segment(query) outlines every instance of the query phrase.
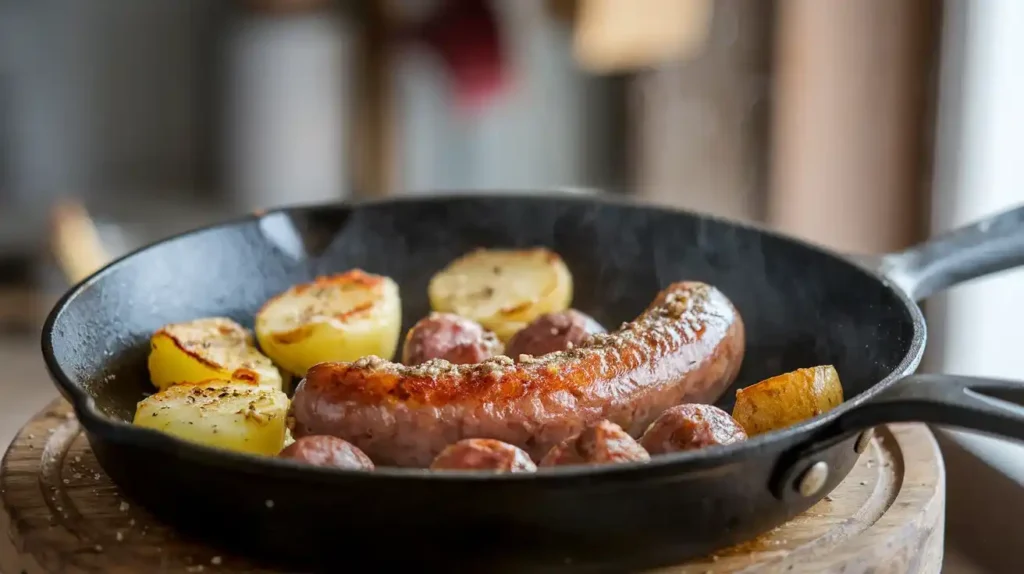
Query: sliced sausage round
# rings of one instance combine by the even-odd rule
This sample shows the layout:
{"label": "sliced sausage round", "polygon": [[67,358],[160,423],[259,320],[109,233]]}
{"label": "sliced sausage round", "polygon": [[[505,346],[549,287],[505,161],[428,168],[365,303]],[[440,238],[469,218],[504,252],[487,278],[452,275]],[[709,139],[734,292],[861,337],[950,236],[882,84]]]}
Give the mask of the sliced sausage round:
{"label": "sliced sausage round", "polygon": [[346,469],[367,470],[374,470],[374,465],[370,458],[361,450],[347,441],[332,436],[320,435],[313,435],[300,438],[279,453],[279,457],[299,461],[316,466]]}
{"label": "sliced sausage round", "polygon": [[586,427],[582,432],[553,447],[541,460],[540,467],[551,466],[618,463],[636,461],[647,461],[651,458],[645,449],[618,425],[606,420],[602,420]]}
{"label": "sliced sausage round", "polygon": [[702,448],[715,445],[722,445],[747,440],[747,435],[739,423],[723,410],[712,405],[702,404],[682,404],[666,410],[650,425],[640,440],[641,445],[652,455]]}
{"label": "sliced sausage round", "polygon": [[489,470],[499,472],[531,472],[536,471],[537,467],[526,452],[517,447],[498,440],[473,438],[462,440],[447,447],[435,458],[430,467],[435,470]]}
{"label": "sliced sausage round", "polygon": [[521,354],[537,357],[554,352],[566,350],[582,344],[590,335],[607,332],[598,322],[588,315],[574,309],[542,315],[514,335],[508,344],[507,353],[511,358],[518,358]]}
{"label": "sliced sausage round", "polygon": [[404,342],[402,363],[412,366],[434,359],[442,359],[454,364],[475,364],[502,353],[503,347],[496,335],[486,330],[479,324],[469,319],[450,313],[432,313],[413,326],[407,334]]}

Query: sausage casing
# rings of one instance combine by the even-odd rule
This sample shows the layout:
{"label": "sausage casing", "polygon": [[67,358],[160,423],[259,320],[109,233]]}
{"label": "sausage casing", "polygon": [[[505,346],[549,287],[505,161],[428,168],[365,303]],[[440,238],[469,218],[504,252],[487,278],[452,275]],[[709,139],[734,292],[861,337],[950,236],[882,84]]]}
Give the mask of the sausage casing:
{"label": "sausage casing", "polygon": [[713,402],[728,388],[738,372],[744,352],[744,323],[730,301],[716,288],[699,282],[679,282],[662,291],[642,315],[613,333],[593,335],[582,346],[517,363],[501,355],[473,365],[457,365],[435,360],[411,367],[369,356],[351,363],[324,363],[312,367],[298,387],[292,402],[296,435],[329,434],[346,439],[361,448],[379,464],[425,467],[448,445],[465,438],[487,436],[521,447],[535,459],[592,423],[606,418],[637,438],[664,409],[685,402]]}

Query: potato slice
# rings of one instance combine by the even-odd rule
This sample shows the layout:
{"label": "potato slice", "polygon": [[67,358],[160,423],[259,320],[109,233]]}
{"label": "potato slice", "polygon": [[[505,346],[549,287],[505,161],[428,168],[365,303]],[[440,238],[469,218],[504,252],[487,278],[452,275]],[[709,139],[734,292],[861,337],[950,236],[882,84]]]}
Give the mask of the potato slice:
{"label": "potato slice", "polygon": [[282,449],[285,440],[286,420],[289,403],[287,396],[278,389],[245,382],[221,380],[212,380],[207,382],[178,384],[151,396],[138,403],[133,423],[139,426],[155,429],[192,442],[239,452],[275,456]]}
{"label": "potato slice", "polygon": [[162,391],[174,384],[189,382],[199,382],[212,379],[235,379],[252,382],[280,390],[283,386],[282,375],[270,360],[257,350],[251,333],[236,322],[224,317],[212,317],[164,326],[152,336],[148,365],[152,384]]}
{"label": "potato slice", "polygon": [[764,380],[756,384],[737,391],[733,416],[750,436],[788,427],[832,409],[843,402],[843,388],[835,368],[829,365],[801,369]]}
{"label": "potato slice", "polygon": [[401,323],[401,301],[397,284],[391,278],[365,273],[359,269],[321,278],[309,283],[295,286],[268,301],[256,316],[255,332],[261,347],[282,368],[300,377],[314,364],[330,361],[352,361],[371,354],[390,360],[397,348]]}
{"label": "potato slice", "polygon": [[558,254],[543,248],[519,250],[497,249],[479,249],[457,259],[433,276],[428,287],[428,294],[431,305],[435,311],[454,313],[476,321],[506,342],[517,332],[542,314],[566,310],[572,304],[573,282],[569,269]]}

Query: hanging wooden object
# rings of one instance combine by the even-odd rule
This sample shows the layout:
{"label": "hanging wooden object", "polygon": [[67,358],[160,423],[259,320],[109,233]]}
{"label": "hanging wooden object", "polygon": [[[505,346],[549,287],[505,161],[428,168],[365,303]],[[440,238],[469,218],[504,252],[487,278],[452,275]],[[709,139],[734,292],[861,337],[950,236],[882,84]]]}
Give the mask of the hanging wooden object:
{"label": "hanging wooden object", "polygon": [[652,67],[667,62],[689,58],[699,52],[708,36],[713,4],[711,0],[579,0],[576,8],[573,47],[575,58],[584,69],[596,73],[608,73],[630,71]]}

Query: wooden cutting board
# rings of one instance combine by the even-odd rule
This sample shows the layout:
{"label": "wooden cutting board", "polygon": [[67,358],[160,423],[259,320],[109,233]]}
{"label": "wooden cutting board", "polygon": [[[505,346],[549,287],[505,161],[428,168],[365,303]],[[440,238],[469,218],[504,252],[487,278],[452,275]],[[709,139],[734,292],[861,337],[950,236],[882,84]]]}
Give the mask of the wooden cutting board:
{"label": "wooden cutting board", "polygon": [[[236,573],[269,571],[196,541],[182,538],[125,499],[99,467],[67,403],[57,399],[24,426],[7,451],[0,466],[0,571],[9,574],[90,573],[122,574],[180,572]],[[803,515],[753,541],[700,560],[658,570],[662,574],[765,572],[822,574],[834,572],[939,573],[942,564],[945,478],[939,447],[924,424],[881,427],[847,479],[827,497]]]}

